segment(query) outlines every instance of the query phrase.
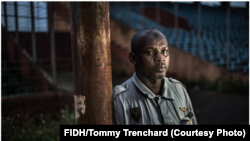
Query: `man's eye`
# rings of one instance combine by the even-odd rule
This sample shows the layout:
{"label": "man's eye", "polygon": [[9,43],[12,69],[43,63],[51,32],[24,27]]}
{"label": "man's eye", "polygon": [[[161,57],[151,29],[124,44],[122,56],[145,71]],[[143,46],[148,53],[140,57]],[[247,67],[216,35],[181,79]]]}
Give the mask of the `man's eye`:
{"label": "man's eye", "polygon": [[163,54],[167,54],[168,52],[168,50],[163,50],[162,52]]}
{"label": "man's eye", "polygon": [[153,55],[153,52],[151,51],[147,51],[146,54],[149,55]]}

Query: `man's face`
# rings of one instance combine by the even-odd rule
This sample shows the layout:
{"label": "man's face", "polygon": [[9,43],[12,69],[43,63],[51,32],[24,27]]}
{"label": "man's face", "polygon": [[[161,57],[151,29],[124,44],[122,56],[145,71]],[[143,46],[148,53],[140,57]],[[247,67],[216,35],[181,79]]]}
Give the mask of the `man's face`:
{"label": "man's face", "polygon": [[139,73],[140,73],[147,78],[152,79],[162,79],[166,74],[167,70],[169,66],[170,57],[169,54],[168,43],[166,39],[162,34],[156,33],[150,33],[141,38],[139,45],[137,48],[136,57],[136,62],[135,67],[137,75]]}

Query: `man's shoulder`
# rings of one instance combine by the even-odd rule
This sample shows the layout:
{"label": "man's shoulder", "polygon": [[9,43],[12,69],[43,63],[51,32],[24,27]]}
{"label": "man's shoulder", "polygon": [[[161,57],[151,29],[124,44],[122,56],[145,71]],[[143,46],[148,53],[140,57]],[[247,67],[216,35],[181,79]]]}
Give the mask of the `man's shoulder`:
{"label": "man's shoulder", "polygon": [[180,86],[184,87],[186,90],[186,86],[184,84],[177,80],[176,79],[164,77],[165,80],[169,82],[170,82],[171,85]]}
{"label": "man's shoulder", "polygon": [[132,82],[132,77],[130,78],[120,85],[115,86],[113,89],[113,94],[114,98],[120,94],[122,93],[126,93],[129,89],[130,86]]}

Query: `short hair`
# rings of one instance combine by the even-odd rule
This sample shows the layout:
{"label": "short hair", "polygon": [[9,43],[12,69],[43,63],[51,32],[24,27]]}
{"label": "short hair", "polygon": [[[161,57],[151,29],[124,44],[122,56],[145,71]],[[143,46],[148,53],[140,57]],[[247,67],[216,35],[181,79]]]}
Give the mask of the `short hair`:
{"label": "short hair", "polygon": [[165,37],[165,35],[157,29],[155,28],[151,28],[147,27],[142,29],[141,29],[134,34],[131,40],[131,51],[135,53],[136,53],[138,44],[142,37],[145,37],[143,36],[150,33],[154,33],[155,38],[156,37],[160,36],[158,35],[160,34]]}

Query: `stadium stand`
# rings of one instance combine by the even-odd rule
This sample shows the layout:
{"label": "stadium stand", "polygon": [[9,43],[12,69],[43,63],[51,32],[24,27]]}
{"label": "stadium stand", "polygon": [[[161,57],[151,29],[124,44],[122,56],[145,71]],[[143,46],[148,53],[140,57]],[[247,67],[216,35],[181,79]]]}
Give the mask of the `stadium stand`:
{"label": "stadium stand", "polygon": [[[142,8],[140,3],[136,2],[132,2],[128,4],[118,4],[114,2],[110,2],[110,17],[114,19],[118,20],[123,23],[136,30],[138,30],[144,27],[156,27],[165,35],[168,40],[169,44],[200,58],[210,62],[216,65],[221,67],[226,68],[227,52],[227,9],[222,7],[218,7],[202,6],[201,25],[201,50],[199,56],[198,47],[198,36],[197,32],[198,28],[198,8],[196,4],[192,4],[178,3],[178,17],[188,20],[190,30],[186,30],[182,28],[178,28],[178,43],[176,47],[175,44],[175,28],[170,26],[165,26],[161,21],[159,25],[154,19],[150,18],[149,19],[150,15],[142,14],[141,9],[148,10],[144,8],[147,7],[155,8],[156,4],[153,2],[145,2]],[[249,27],[248,14],[240,11],[235,10],[231,7],[230,34],[230,66],[229,70],[233,72],[249,72]],[[164,11],[174,14],[174,3],[169,2],[160,4],[161,18],[169,16],[167,14],[163,15]]]}

